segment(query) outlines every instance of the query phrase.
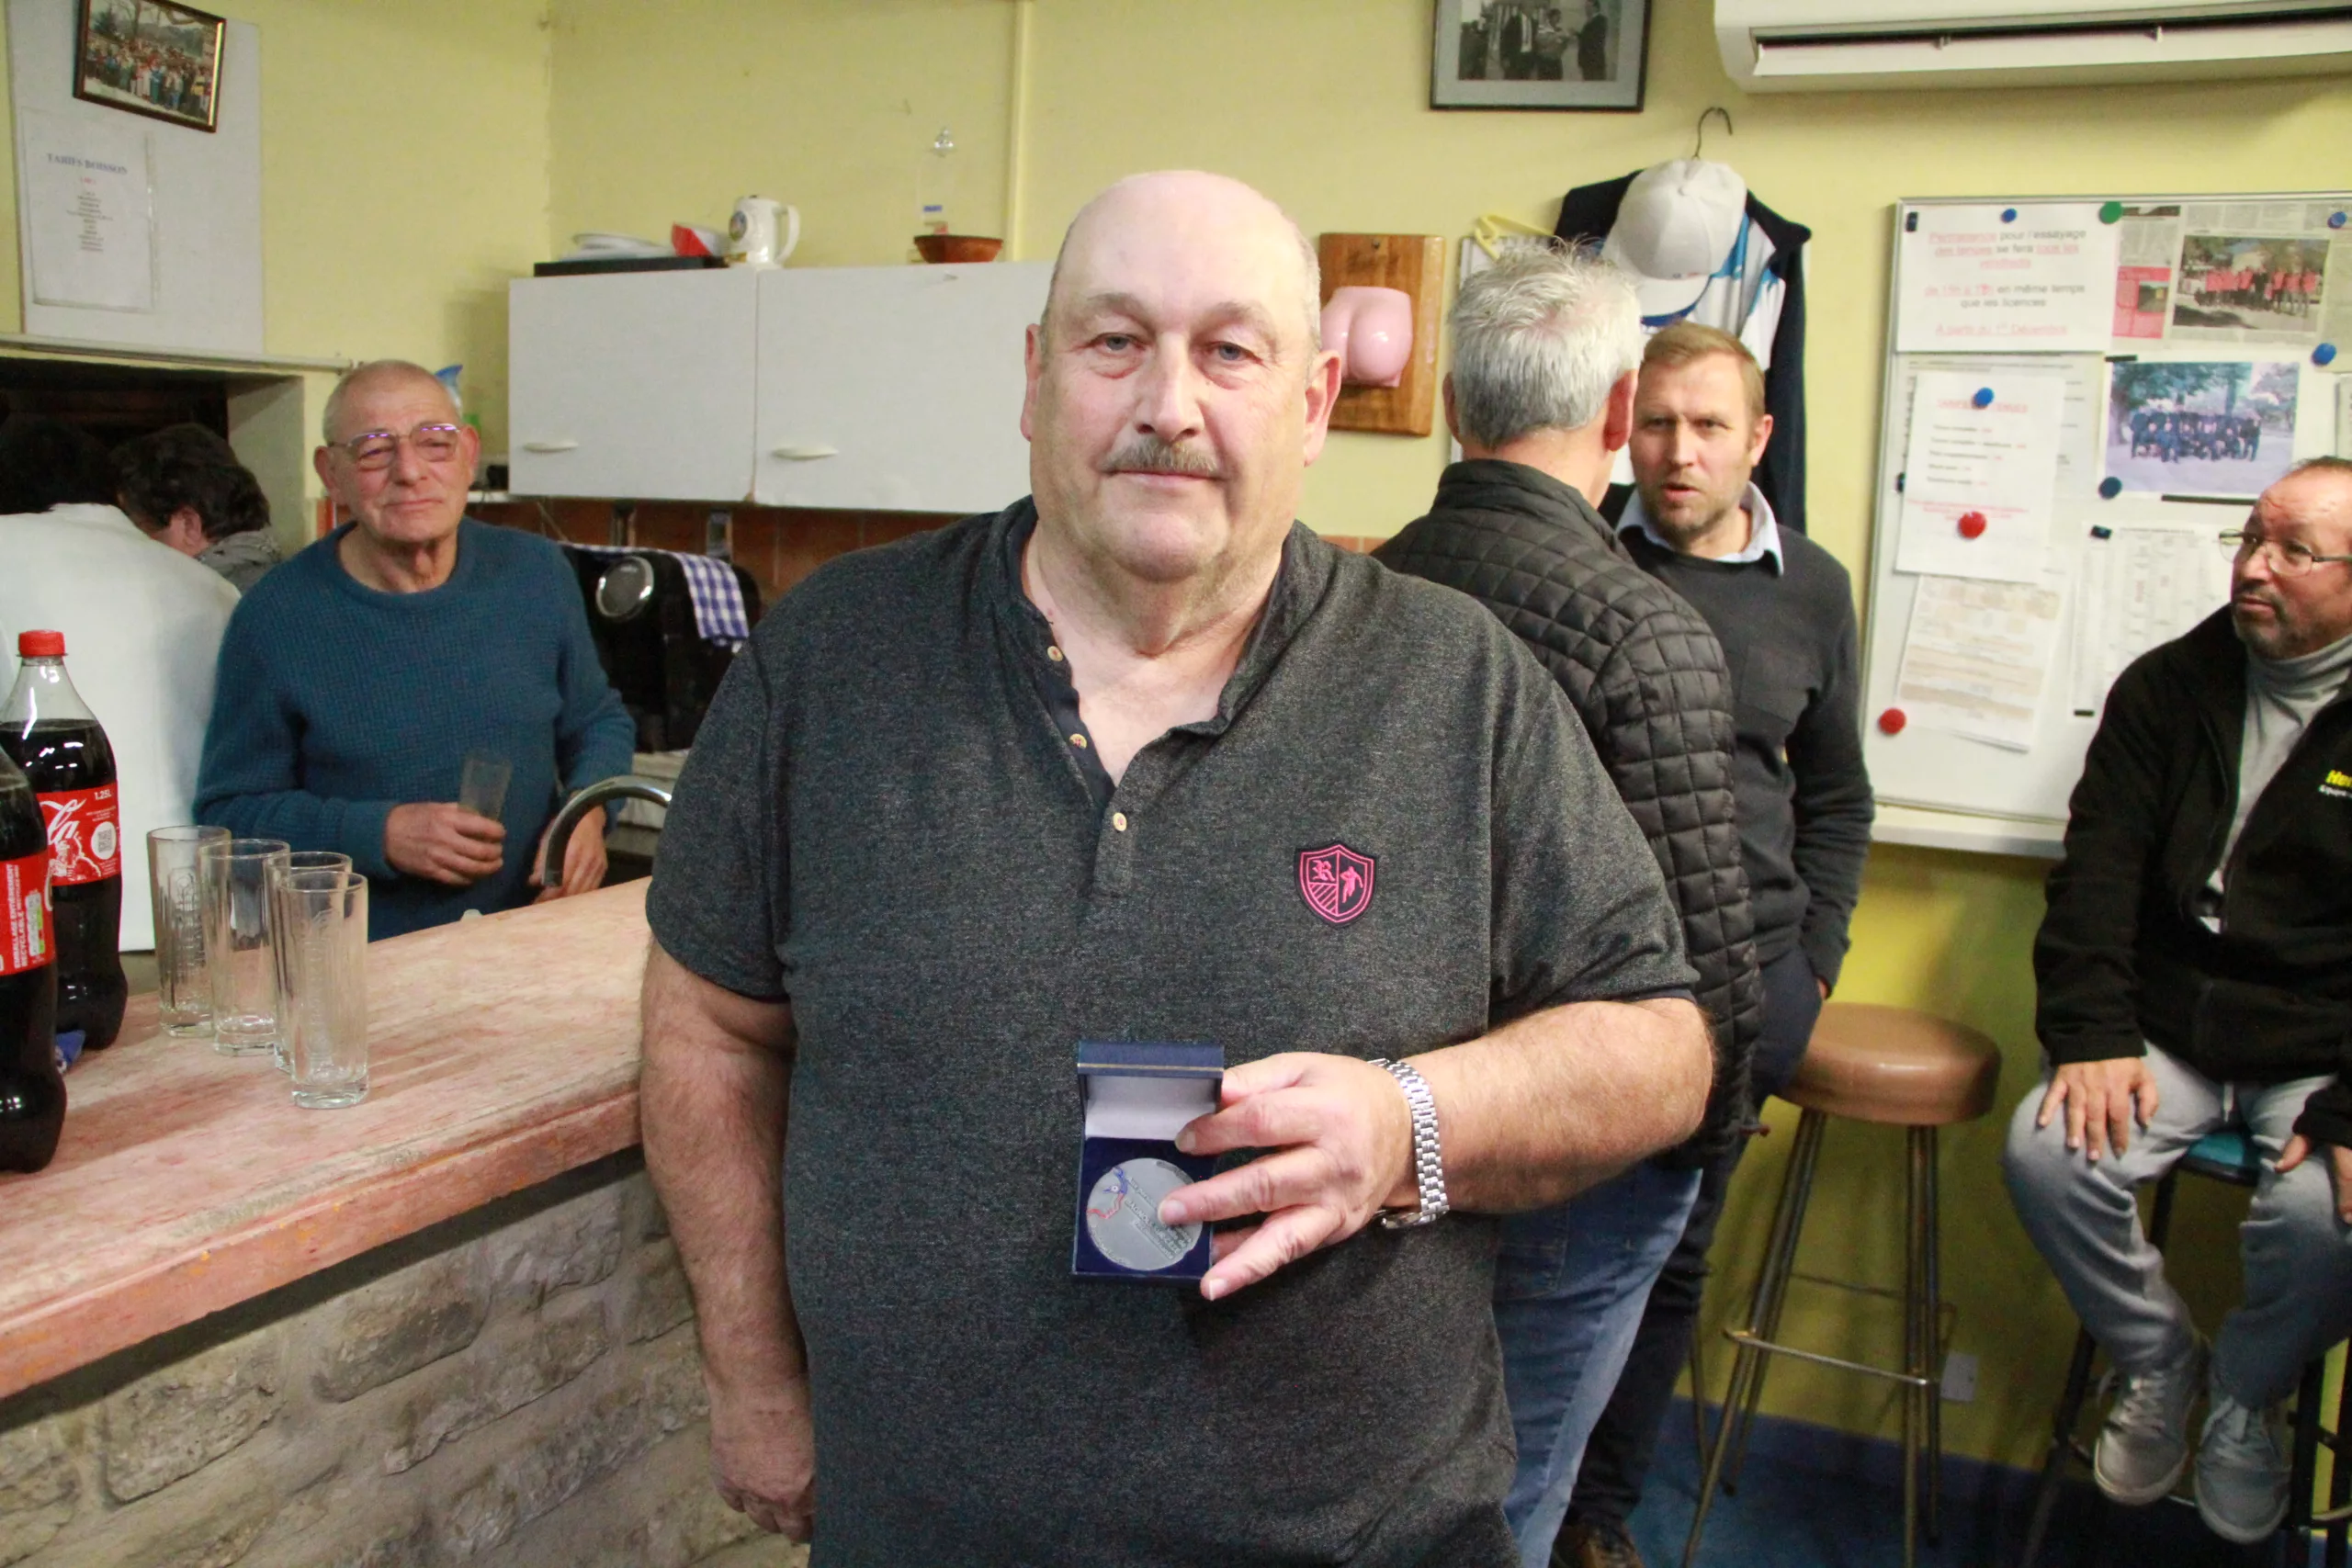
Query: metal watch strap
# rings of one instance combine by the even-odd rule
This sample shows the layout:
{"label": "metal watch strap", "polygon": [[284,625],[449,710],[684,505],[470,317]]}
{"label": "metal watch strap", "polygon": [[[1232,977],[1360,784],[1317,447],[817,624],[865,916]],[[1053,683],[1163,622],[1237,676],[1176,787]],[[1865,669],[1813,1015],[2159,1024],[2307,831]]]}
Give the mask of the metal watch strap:
{"label": "metal watch strap", "polygon": [[1420,1206],[1415,1211],[1384,1210],[1379,1216],[1382,1225],[1390,1229],[1411,1227],[1434,1222],[1448,1211],[1435,1103],[1430,1089],[1422,1076],[1408,1064],[1377,1057],[1370,1064],[1384,1069],[1397,1080],[1407,1100],[1412,1121],[1414,1163]]}

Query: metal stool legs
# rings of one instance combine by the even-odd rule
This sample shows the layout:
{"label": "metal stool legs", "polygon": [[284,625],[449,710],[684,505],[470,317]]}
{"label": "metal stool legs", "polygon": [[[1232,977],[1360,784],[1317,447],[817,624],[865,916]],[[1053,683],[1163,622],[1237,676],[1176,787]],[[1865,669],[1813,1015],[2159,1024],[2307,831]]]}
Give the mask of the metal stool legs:
{"label": "metal stool legs", "polygon": [[1905,1568],[1913,1568],[1922,1517],[1921,1462],[1927,1465],[1924,1507],[1927,1534],[1935,1539],[1939,1506],[1940,1414],[1936,1370],[1940,1355],[1937,1136],[1933,1127],[1906,1128],[1905,1277],[1903,1292],[1905,1347],[1903,1370],[1896,1371],[1779,1343],[1778,1334],[1827,1121],[1823,1111],[1804,1111],[1779,1197],[1746,1329],[1726,1332],[1738,1349],[1683,1555],[1683,1568],[1693,1568],[1716,1490],[1734,1493],[1771,1355],[1789,1354],[1815,1363],[1894,1381],[1902,1386],[1904,1418]]}

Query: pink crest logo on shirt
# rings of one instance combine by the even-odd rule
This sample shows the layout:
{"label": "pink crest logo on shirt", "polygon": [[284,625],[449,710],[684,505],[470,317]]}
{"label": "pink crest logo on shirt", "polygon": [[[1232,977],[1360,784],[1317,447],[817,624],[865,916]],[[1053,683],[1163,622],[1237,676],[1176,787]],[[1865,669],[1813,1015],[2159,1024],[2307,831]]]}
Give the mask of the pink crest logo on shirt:
{"label": "pink crest logo on shirt", "polygon": [[1336,842],[1325,848],[1300,852],[1298,858],[1298,881],[1301,893],[1309,908],[1329,924],[1343,925],[1361,916],[1371,904],[1376,868],[1375,860]]}

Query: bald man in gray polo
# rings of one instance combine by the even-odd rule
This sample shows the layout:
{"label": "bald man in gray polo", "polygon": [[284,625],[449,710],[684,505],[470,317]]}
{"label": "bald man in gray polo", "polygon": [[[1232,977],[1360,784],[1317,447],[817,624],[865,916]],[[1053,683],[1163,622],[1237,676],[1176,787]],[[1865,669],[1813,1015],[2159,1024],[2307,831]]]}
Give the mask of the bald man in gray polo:
{"label": "bald man in gray polo", "polygon": [[[1555,1201],[1688,1134],[1704,1103],[1711,1055],[1657,867],[1550,678],[1472,602],[1338,551],[1290,520],[1339,382],[1314,337],[1312,259],[1277,208],[1233,181],[1186,174],[1123,181],[1080,215],[1028,354],[1034,500],[826,568],[775,607],[725,685],[682,776],[650,893],[644,1103],[647,1152],[696,1294],[721,1494],[767,1527],[814,1539],[814,1564],[1512,1563],[1500,1506],[1511,1458],[1489,1304],[1493,1213]],[[1188,1124],[1178,1145],[1221,1168],[1165,1198],[1161,1224],[1216,1225],[1216,1263],[1195,1285],[1108,1282],[1072,1276],[1080,1041],[1208,1041],[1227,1061],[1220,1109]],[[1418,1135],[1442,1149],[1436,1178],[1413,1157]]]}

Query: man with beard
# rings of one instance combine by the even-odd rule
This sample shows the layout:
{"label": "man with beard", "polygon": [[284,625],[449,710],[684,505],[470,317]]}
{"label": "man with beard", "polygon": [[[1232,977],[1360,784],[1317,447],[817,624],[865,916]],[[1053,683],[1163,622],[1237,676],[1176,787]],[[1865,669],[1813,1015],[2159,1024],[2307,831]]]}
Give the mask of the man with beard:
{"label": "man with beard", "polygon": [[[2279,1408],[2307,1359],[2352,1330],[2352,1093],[2342,1078],[2352,1006],[2352,706],[2343,697],[2352,657],[2352,462],[2328,457],[2300,465],[2261,494],[2242,531],[2222,536],[2235,551],[2230,607],[2132,664],[2113,686],[2071,803],[2064,859],[2049,878],[2049,909],[2036,942],[2037,1026],[2050,1070],[2011,1121],[2004,1164],[2018,1213],[2086,1326],[2124,1377],[2096,1447],[2094,1479],[2114,1501],[2146,1505],[2168,1494],[2189,1461],[2188,1416],[2200,1393],[2211,1398],[2195,1458],[2199,1512],[2217,1535],[2248,1544],[2277,1530],[2289,1505]],[[2222,1127],[2241,1127],[2265,1159],[2242,1235],[2244,1297],[2208,1348],[2142,1230],[2133,1189],[2161,1178],[2201,1136]]]}

